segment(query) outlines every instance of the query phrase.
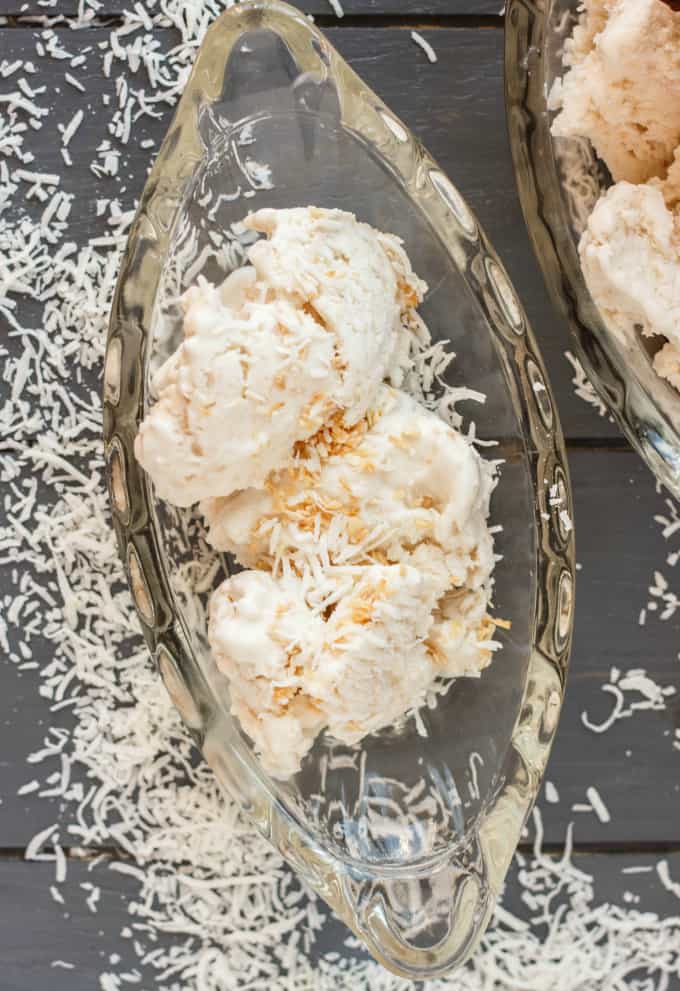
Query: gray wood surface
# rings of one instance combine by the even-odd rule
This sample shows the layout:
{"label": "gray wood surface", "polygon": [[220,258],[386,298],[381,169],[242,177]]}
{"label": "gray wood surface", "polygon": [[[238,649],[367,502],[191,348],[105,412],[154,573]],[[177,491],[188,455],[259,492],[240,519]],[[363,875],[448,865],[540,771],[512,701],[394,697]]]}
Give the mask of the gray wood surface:
{"label": "gray wood surface", "polygon": [[[138,966],[135,952],[129,940],[121,938],[121,930],[132,922],[126,907],[137,891],[135,879],[110,871],[105,863],[91,871],[87,862],[71,860],[65,884],[59,888],[65,904],[56,903],[48,890],[54,883],[54,866],[46,863],[27,863],[18,859],[0,860],[0,903],[2,907],[0,962],[1,972],[0,985],[4,991],[62,991],[92,991],[99,987],[99,975],[107,969],[130,972]],[[86,905],[90,890],[81,889],[80,884],[95,884],[101,891],[96,914]],[[73,968],[66,968],[61,964],[72,964]]]}
{"label": "gray wood surface", "polygon": [[[136,883],[133,879],[111,871],[106,860],[92,866],[83,861],[70,861],[66,882],[59,887],[65,905],[55,903],[48,891],[54,880],[54,871],[50,864],[5,860],[0,862],[0,900],[3,906],[11,905],[11,912],[4,913],[2,924],[2,991],[92,991],[99,986],[99,978],[115,953],[110,969],[117,973],[138,971],[141,981],[130,985],[148,991],[153,987],[152,968],[140,968],[129,938],[121,938],[120,932],[136,920],[128,914],[126,904],[135,897]],[[635,908],[668,917],[677,914],[677,898],[660,886],[654,869],[658,858],[649,854],[576,854],[575,865],[596,877],[595,896],[597,904],[620,903],[626,892],[640,899]],[[332,920],[322,932],[312,953],[321,954],[342,943],[349,933],[342,923]],[[516,869],[512,868],[502,903],[507,910],[526,918]],[[85,904],[90,891],[80,887],[83,883],[97,886],[100,890],[98,909],[94,914]],[[665,855],[672,877],[680,877],[680,854]],[[653,868],[649,873],[624,874],[623,869],[634,866]],[[168,945],[172,941],[161,939],[157,945]],[[144,935],[136,932],[137,937],[144,943]]]}

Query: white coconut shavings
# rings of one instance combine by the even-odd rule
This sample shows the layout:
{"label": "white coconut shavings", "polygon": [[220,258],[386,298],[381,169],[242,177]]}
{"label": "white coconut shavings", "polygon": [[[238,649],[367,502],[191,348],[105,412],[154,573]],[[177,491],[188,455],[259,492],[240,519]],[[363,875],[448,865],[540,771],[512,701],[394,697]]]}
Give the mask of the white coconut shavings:
{"label": "white coconut shavings", "polygon": [[662,884],[665,889],[680,899],[680,881],[675,881],[671,878],[669,866],[667,860],[662,860],[657,863],[656,867],[657,873]]}
{"label": "white coconut shavings", "polygon": [[43,853],[43,848],[46,842],[52,839],[57,830],[57,825],[54,824],[35,835],[29,843],[26,848],[24,856],[27,861],[38,860],[51,855]]}
{"label": "white coconut shavings", "polygon": [[646,607],[647,611],[658,612],[660,620],[667,621],[672,618],[680,607],[680,600],[676,594],[669,588],[669,583],[660,571],[654,571],[653,582],[648,589],[650,597]]}
{"label": "white coconut shavings", "polygon": [[438,59],[437,55],[433,47],[418,31],[412,30],[410,33],[411,38],[415,44],[419,46],[425,53],[430,63],[436,63]]}
{"label": "white coconut shavings", "polygon": [[344,17],[344,10],[341,4],[340,0],[328,0],[329,4],[333,11],[336,17],[340,18]]}
{"label": "white coconut shavings", "polygon": [[601,796],[598,791],[594,786],[589,786],[586,792],[587,797],[593,810],[601,823],[605,824],[611,822],[611,815]]}
{"label": "white coconut shavings", "polygon": [[545,798],[548,803],[553,804],[559,803],[559,793],[556,787],[552,781],[546,781],[545,786]]}
{"label": "white coconut shavings", "polygon": [[660,711],[666,708],[667,699],[676,694],[676,688],[672,685],[660,686],[648,675],[645,669],[631,669],[623,675],[616,668],[612,668],[609,681],[601,686],[602,691],[612,696],[613,700],[609,713],[604,720],[598,723],[591,719],[586,711],[582,713],[582,724],[595,733],[604,733],[619,720],[629,718],[637,711],[650,710]]}
{"label": "white coconut shavings", "polygon": [[600,398],[592,384],[588,378],[578,358],[571,352],[567,350],[565,356],[573,369],[574,375],[572,381],[575,393],[578,397],[591,406],[600,417],[606,417],[613,422],[606,405]]}
{"label": "white coconut shavings", "polygon": [[[123,933],[158,989],[210,991],[405,991],[412,986],[357,955],[358,942],[348,937],[343,954],[329,953],[314,961],[309,952],[324,923],[320,905],[304,891],[270,846],[242,821],[235,806],[221,795],[208,768],[200,763],[149,661],[115,550],[103,477],[99,377],[108,312],[133,202],[121,187],[124,146],[143,123],[175,100],[185,83],[193,55],[209,23],[229,4],[221,0],[146,0],[124,15],[101,47],[88,54],[88,74],[109,75],[113,92],[103,104],[109,130],[88,166],[109,190],[100,216],[109,229],[78,249],[70,228],[73,197],[39,160],[45,137],[31,149],[32,136],[49,124],[53,95],[18,83],[19,76],[36,74],[36,65],[20,60],[0,61],[6,91],[0,94],[0,317],[10,328],[2,343],[4,402],[0,410],[0,475],[3,485],[0,556],[13,585],[0,620],[0,644],[16,667],[48,654],[40,672],[40,693],[55,714],[42,746],[28,760],[37,775],[18,792],[56,796],[72,811],[33,838],[25,857],[52,863],[56,882],[49,887],[55,910],[64,903],[67,858],[100,846],[118,847],[119,858],[92,861],[92,883],[68,888],[70,900],[77,891],[93,913],[98,910],[101,872],[110,869],[127,875],[138,886]],[[571,830],[564,856],[558,861],[543,853],[541,822],[537,815],[534,855],[519,858],[519,883],[525,896],[522,916],[501,907],[474,963],[451,981],[426,981],[424,991],[533,991],[616,990],[642,975],[645,991],[667,987],[680,977],[680,920],[596,902],[593,878],[571,862]],[[83,57],[70,31],[59,32],[49,29],[36,44],[37,56],[60,61],[69,88],[87,91]],[[611,683],[623,697],[622,713],[636,701],[661,708],[668,696],[643,673],[628,672]],[[111,954],[99,982],[102,991],[149,983],[138,971],[121,971],[119,954]],[[103,111],[101,105],[64,125],[62,149],[80,157],[88,122]],[[450,357],[436,344],[428,367],[415,370],[434,386]],[[670,583],[652,582],[658,616],[669,607]],[[660,523],[670,538],[680,529],[676,508],[670,504]],[[176,28],[172,51],[162,49],[155,27]],[[77,22],[86,25],[97,13],[96,3],[80,2]],[[656,867],[661,886],[677,894],[667,862]],[[446,414],[453,398],[433,392],[430,404]],[[76,718],[72,733],[58,726],[63,708]],[[68,960],[54,960],[53,968],[73,969]]]}
{"label": "white coconut shavings", "polygon": [[81,92],[86,92],[85,86],[77,79],[69,73],[65,73],[65,81],[69,83],[74,88]]}

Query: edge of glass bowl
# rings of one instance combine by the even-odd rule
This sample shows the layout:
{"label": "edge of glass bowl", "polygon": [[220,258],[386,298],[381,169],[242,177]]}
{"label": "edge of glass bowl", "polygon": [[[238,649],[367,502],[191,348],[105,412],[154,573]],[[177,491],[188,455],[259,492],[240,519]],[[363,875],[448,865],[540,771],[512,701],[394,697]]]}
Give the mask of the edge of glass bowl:
{"label": "edge of glass bowl", "polygon": [[[541,357],[519,301],[502,266],[462,196],[398,118],[372,92],[301,12],[277,0],[249,0],[219,16],[207,33],[181,101],[149,177],[129,236],[112,308],[104,370],[104,444],[114,529],[145,638],[174,704],[224,788],[239,801],[246,815],[367,946],[375,958],[392,971],[415,980],[438,976],[463,963],[474,950],[487,925],[527,817],[538,792],[562,706],[572,633],[574,598],[574,539],[549,501],[547,481],[560,480],[566,492],[567,512],[572,510],[566,455],[557,412]],[[524,696],[496,793],[483,812],[474,837],[422,868],[359,869],[322,848],[232,749],[224,745],[222,710],[190,649],[172,595],[148,481],[134,457],[133,443],[144,408],[147,344],[164,252],[171,233],[171,218],[202,155],[197,108],[218,98],[226,58],[244,31],[267,26],[286,40],[300,67],[334,80],[341,97],[342,121],[376,148],[437,232],[471,286],[483,310],[507,375],[522,428],[535,497],[536,579],[533,638]],[[428,948],[411,943],[391,910],[403,881],[444,884],[451,897],[447,933]]]}
{"label": "edge of glass bowl", "polygon": [[[676,498],[680,498],[680,433],[665,414],[658,400],[643,383],[599,315],[585,284],[575,247],[565,224],[560,222],[563,210],[560,188],[554,157],[546,95],[544,50],[548,25],[549,0],[508,0],[505,22],[505,97],[510,144],[520,201],[532,246],[554,306],[567,320],[579,359],[598,394],[614,417],[620,429],[654,474]],[[659,393],[669,387],[658,378]]]}

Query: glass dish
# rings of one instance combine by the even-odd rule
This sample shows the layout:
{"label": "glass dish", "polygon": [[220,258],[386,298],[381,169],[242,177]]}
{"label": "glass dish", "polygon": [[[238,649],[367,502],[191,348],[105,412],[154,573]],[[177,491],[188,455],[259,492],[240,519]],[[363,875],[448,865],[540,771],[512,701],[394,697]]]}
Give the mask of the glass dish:
{"label": "glass dish", "polygon": [[[147,184],[124,257],[110,324],[104,376],[104,435],[115,531],[148,645],[174,702],[219,779],[257,826],[387,968],[415,979],[441,974],[466,960],[484,931],[542,776],[561,709],[571,637],[573,607],[573,535],[558,509],[572,512],[567,467],[556,408],[531,331],[506,275],[462,197],[405,127],[352,70],[303,14],[279,2],[251,2],[229,10],[211,26]],[[493,505],[493,523],[503,524],[495,597],[496,613],[512,621],[501,652],[481,680],[459,680],[424,717],[428,737],[420,736],[413,722],[375,734],[354,750],[321,737],[297,777],[283,784],[266,777],[229,710],[228,686],[210,661],[204,612],[209,591],[230,566],[206,546],[198,520],[159,501],[133,454],[133,440],[149,399],[149,372],[178,344],[177,292],[199,274],[219,278],[240,261],[241,247],[226,232],[253,207],[310,204],[348,208],[370,223],[401,235],[415,266],[431,287],[422,311],[436,338],[448,340],[457,357],[447,376],[487,394],[486,404],[464,403],[461,411],[476,422],[478,436],[499,441],[491,455],[506,459]]]}
{"label": "glass dish", "polygon": [[591,298],[580,267],[578,245],[588,217],[601,193],[612,183],[606,168],[597,158],[589,141],[581,139],[553,138],[550,131],[553,116],[546,103],[555,80],[563,74],[562,49],[578,18],[579,0],[509,0],[506,16],[506,102],[512,152],[521,203],[533,246],[554,303],[568,320],[580,359],[593,385],[616,419],[623,432],[657,477],[676,497],[680,497],[680,397],[675,389],[657,375],[652,366],[653,352],[650,342],[634,332],[624,341],[609,331]]}

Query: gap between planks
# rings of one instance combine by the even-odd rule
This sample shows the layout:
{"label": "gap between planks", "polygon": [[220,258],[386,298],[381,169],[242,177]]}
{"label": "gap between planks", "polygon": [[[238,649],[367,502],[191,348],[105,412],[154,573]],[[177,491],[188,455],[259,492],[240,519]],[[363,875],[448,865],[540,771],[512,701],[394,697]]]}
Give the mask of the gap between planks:
{"label": "gap between planks", "polygon": [[[580,452],[602,454],[630,454],[635,453],[627,440],[624,436],[614,437],[609,438],[585,437],[565,438],[565,447],[568,454]],[[7,449],[0,438],[0,452]],[[37,442],[33,440],[26,446],[33,447]]]}
{"label": "gap between planks", "polygon": [[[633,842],[615,841],[610,843],[578,842],[573,843],[573,854],[577,856],[593,856],[602,855],[634,857],[645,856],[670,856],[680,854],[680,843],[673,841],[639,841]],[[62,848],[64,854],[68,860],[85,863],[100,858],[122,861],[134,861],[124,849],[108,846],[103,846],[86,849],[80,847]],[[0,861],[25,861],[25,847],[0,847]],[[565,844],[560,842],[544,842],[541,847],[542,854],[557,857],[564,853]],[[522,841],[517,847],[517,851],[524,856],[533,856],[534,843]],[[49,853],[53,852],[51,847],[45,846],[40,853]],[[39,863],[31,860],[25,863]]]}
{"label": "gap between planks", "polygon": [[[373,15],[346,15],[341,18],[326,14],[314,15],[314,23],[322,29],[333,28],[419,30],[458,29],[502,29],[504,25],[504,17],[501,13],[485,15],[466,14],[436,15],[417,14],[404,16],[399,14]],[[50,18],[51,26],[56,28],[86,30],[93,28],[105,28],[114,30],[125,23],[121,14],[115,13],[93,17],[85,23],[80,23],[77,18],[71,15],[50,15],[48,11],[45,16]],[[0,24],[0,30],[18,28],[42,28],[41,15],[33,14],[29,15],[15,14],[2,15],[6,23]]]}

